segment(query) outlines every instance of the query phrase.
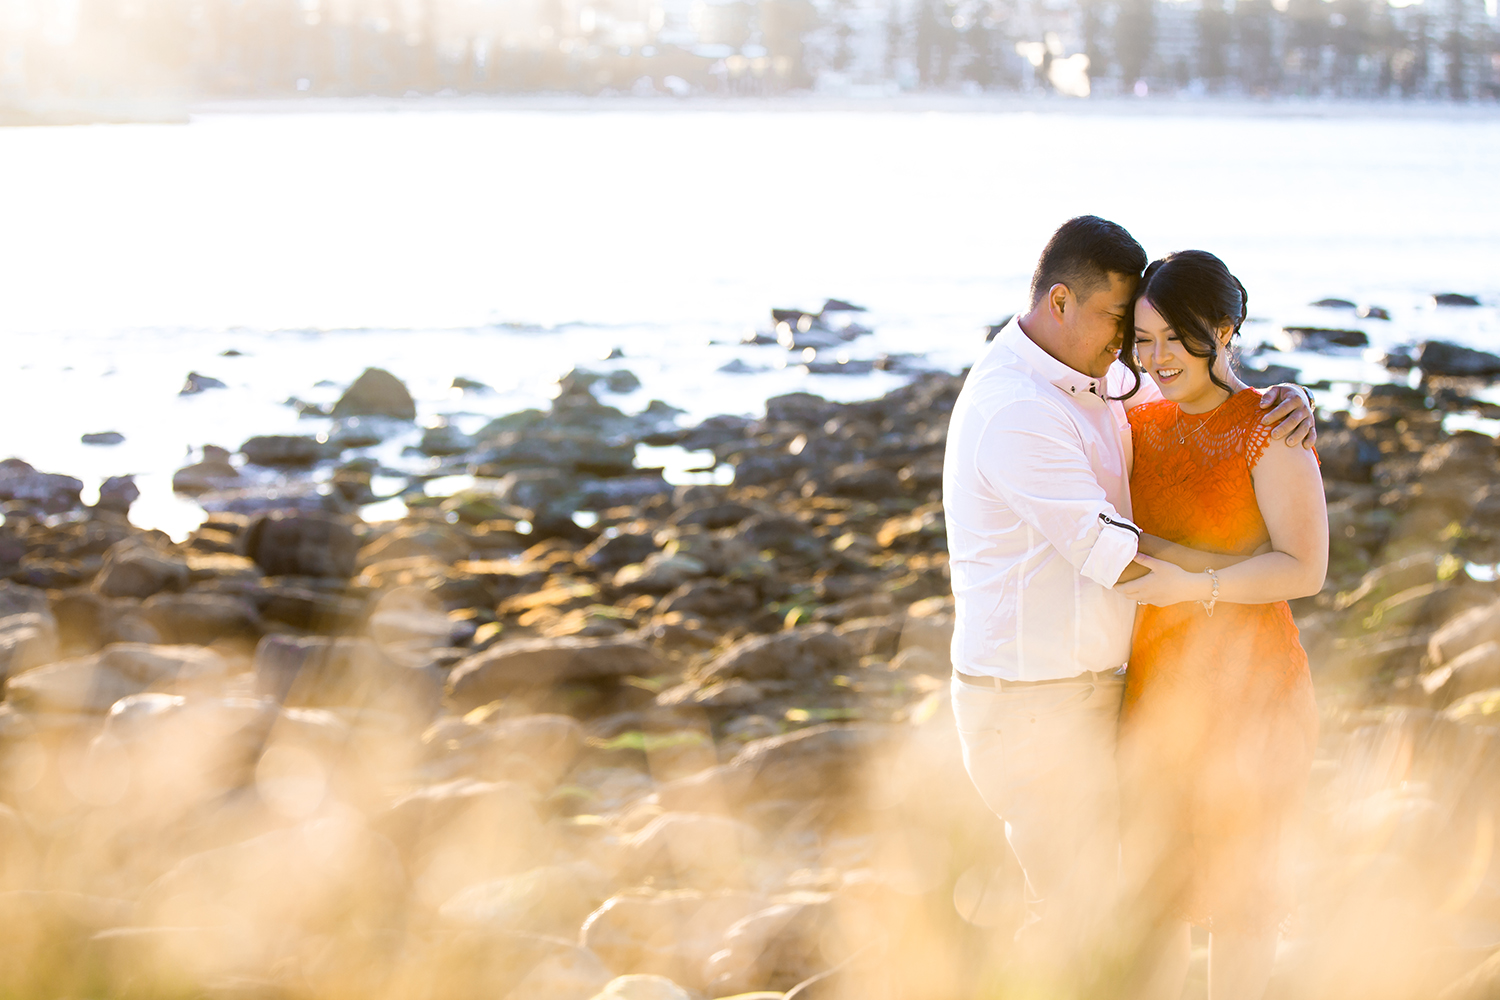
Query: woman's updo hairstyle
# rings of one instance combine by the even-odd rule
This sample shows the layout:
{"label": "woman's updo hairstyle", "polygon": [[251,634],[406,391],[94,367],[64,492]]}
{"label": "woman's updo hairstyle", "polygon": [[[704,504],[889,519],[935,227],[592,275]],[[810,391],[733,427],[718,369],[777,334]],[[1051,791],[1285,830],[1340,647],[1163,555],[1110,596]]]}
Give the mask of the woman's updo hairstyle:
{"label": "woman's updo hairstyle", "polygon": [[1137,303],[1146,299],[1177,333],[1185,351],[1194,356],[1208,360],[1212,382],[1227,392],[1234,392],[1212,369],[1221,351],[1217,332],[1226,322],[1233,326],[1233,336],[1237,336],[1246,318],[1248,295],[1243,285],[1217,256],[1204,251],[1188,250],[1170,254],[1151,263],[1145,270],[1132,302],[1130,321],[1127,325],[1127,341],[1121,354],[1133,372],[1138,372],[1135,356],[1134,310]]}

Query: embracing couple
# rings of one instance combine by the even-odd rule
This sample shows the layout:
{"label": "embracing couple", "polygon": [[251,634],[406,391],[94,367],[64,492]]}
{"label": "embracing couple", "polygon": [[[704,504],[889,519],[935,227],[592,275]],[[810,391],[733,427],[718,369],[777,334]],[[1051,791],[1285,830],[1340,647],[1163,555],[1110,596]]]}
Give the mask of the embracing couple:
{"label": "embracing couple", "polygon": [[1246,313],[1247,291],[1219,258],[1203,251],[1181,251],[1152,262],[1123,227],[1087,215],[1064,223],[1045,247],[1032,279],[1030,307],[1003,326],[969,374],[952,416],[945,460],[944,495],[956,613],[952,699],[967,771],[988,806],[999,816],[1026,877],[1028,919],[1017,937],[1027,991],[1050,998],[1086,996],[1177,999],[1189,968],[1191,925],[1210,929],[1210,1000],[1260,1000],[1269,982],[1280,926],[1292,909],[1284,871],[1313,756],[1317,719],[1308,667],[1286,600],[1319,592],[1326,572],[1327,526],[1310,399],[1294,385],[1256,391],[1237,376],[1232,354]]}

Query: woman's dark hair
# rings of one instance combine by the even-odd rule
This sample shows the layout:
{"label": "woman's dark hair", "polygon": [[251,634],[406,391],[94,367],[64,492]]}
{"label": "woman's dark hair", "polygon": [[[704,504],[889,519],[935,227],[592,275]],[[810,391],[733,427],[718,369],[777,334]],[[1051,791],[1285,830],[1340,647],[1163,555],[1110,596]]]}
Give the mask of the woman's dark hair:
{"label": "woman's dark hair", "polygon": [[1185,351],[1195,357],[1208,360],[1212,382],[1229,393],[1234,391],[1213,370],[1220,348],[1217,332],[1226,322],[1233,326],[1233,336],[1238,334],[1247,314],[1248,295],[1243,285],[1218,257],[1204,251],[1188,250],[1170,254],[1153,262],[1146,268],[1131,304],[1121,357],[1139,380],[1140,374],[1135,358],[1135,307],[1140,301],[1147,300],[1178,335]]}

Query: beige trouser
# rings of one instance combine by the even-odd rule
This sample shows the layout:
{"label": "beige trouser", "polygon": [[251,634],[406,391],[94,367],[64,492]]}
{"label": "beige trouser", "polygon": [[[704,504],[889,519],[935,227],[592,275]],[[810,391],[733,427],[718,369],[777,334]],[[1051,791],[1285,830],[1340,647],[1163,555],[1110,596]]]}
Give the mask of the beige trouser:
{"label": "beige trouser", "polygon": [[987,805],[1004,821],[1007,838],[1026,875],[1028,920],[1016,937],[1029,961],[1079,983],[1093,978],[1108,915],[1118,892],[1119,838],[1119,797],[1115,758],[1123,675],[1086,673],[1075,681],[994,688],[952,679],[952,701],[966,769]]}

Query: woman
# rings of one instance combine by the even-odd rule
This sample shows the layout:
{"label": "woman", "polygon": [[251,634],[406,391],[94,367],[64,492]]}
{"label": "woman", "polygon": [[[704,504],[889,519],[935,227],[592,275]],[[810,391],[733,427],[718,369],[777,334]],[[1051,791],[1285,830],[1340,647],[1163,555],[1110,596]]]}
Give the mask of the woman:
{"label": "woman", "polygon": [[1328,540],[1325,500],[1315,456],[1302,448],[1268,447],[1268,429],[1260,423],[1259,393],[1235,376],[1231,347],[1247,314],[1245,289],[1217,257],[1188,250],[1151,263],[1140,282],[1133,308],[1136,357],[1165,397],[1129,410],[1135,452],[1131,488],[1136,521],[1144,531],[1196,549],[1251,557],[1228,568],[1194,574],[1143,556],[1152,573],[1117,588],[1141,602],[1122,708],[1120,750],[1124,861],[1153,942],[1141,996],[1178,997],[1188,967],[1190,924],[1210,928],[1210,1000],[1259,1000],[1268,985],[1280,926],[1291,910],[1282,875],[1285,836],[1299,811],[1313,756],[1317,722],[1309,671],[1286,600],[1319,592],[1325,578]]}

